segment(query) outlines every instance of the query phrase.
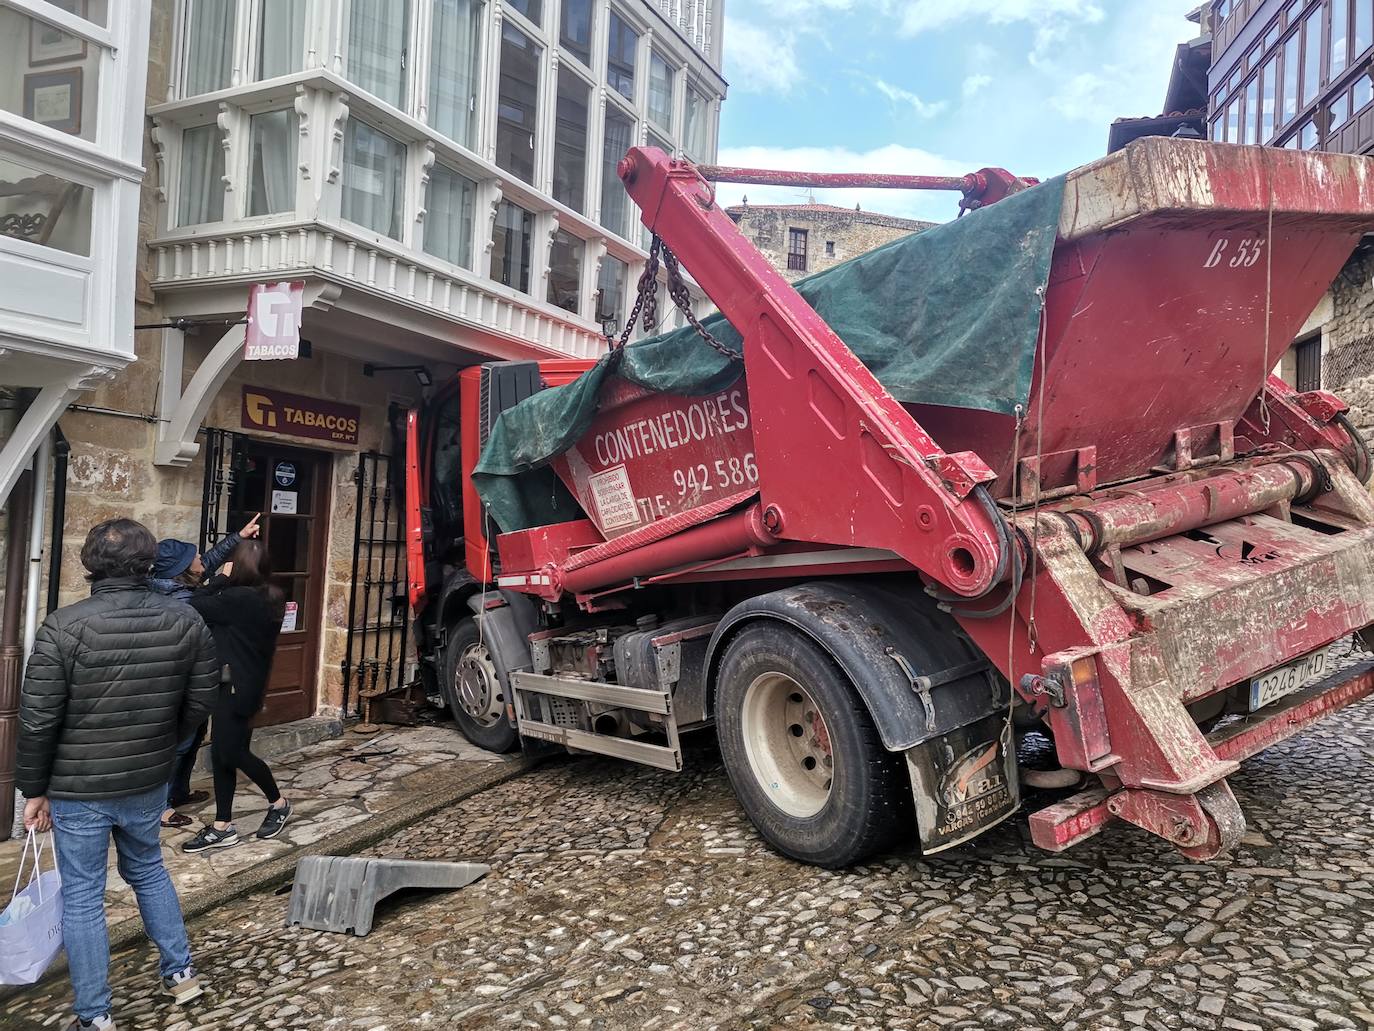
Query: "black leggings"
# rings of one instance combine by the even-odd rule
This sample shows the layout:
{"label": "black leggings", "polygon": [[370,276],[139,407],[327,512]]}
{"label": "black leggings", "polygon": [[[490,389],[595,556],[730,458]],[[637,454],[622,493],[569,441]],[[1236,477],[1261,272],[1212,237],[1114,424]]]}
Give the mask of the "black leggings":
{"label": "black leggings", "polygon": [[262,790],[269,804],[277,802],[281,796],[274,778],[267,764],[251,752],[249,747],[252,732],[251,717],[242,717],[231,711],[227,705],[222,704],[215,710],[211,731],[211,753],[217,822],[231,822],[237,772],[242,771]]}

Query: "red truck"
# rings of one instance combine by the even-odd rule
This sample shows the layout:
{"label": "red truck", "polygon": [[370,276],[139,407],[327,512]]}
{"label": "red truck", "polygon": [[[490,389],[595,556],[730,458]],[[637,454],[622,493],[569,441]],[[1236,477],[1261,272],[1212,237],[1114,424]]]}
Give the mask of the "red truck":
{"label": "red truck", "polygon": [[[466,736],[498,751],[536,742],[680,770],[682,732],[714,726],[734,792],[761,834],[783,854],[823,866],[849,865],[913,832],[927,854],[967,841],[1017,811],[1023,784],[1064,789],[1028,817],[1034,842],[1061,851],[1124,819],[1203,861],[1225,854],[1242,836],[1246,822],[1226,779],[1244,759],[1374,691],[1374,662],[1333,669],[1333,649],[1374,623],[1374,522],[1369,453],[1332,394],[1294,391],[1268,373],[1374,219],[1374,163],[1352,157],[1150,138],[1037,189],[1055,192],[1050,221],[1007,238],[1021,271],[977,248],[1046,195],[994,169],[955,181],[971,214],[934,259],[895,249],[798,291],[781,278],[714,201],[713,180],[728,175],[634,148],[619,167],[680,301],[679,260],[729,321],[708,324],[677,353],[717,363],[688,390],[654,389],[677,376],[643,343],[592,361],[501,362],[467,370],[410,417],[407,474],[409,585],[420,653]],[[900,321],[914,300],[929,329],[917,361],[896,352],[860,360],[849,311]],[[1017,743],[1034,731],[1052,742],[1053,770],[1018,767]],[[1015,387],[991,402],[961,400],[1000,376]],[[956,375],[931,396],[919,390],[947,357]],[[513,499],[557,514],[517,517]]]}

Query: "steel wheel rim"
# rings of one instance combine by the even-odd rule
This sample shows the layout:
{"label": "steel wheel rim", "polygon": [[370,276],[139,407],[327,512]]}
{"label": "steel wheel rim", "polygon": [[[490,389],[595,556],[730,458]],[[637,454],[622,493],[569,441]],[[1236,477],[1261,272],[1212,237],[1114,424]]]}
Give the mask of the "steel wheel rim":
{"label": "steel wheel rim", "polygon": [[833,786],[834,760],[830,734],[821,712],[810,693],[786,673],[768,672],[756,677],[745,692],[741,713],[741,727],[746,755],[754,777],[770,801],[790,817],[805,818],[817,815],[827,804]]}
{"label": "steel wheel rim", "polygon": [[455,672],[454,690],[457,703],[467,717],[480,727],[484,728],[492,726],[504,716],[504,700],[495,666],[485,645],[481,643],[475,643],[465,648],[459,658]]}

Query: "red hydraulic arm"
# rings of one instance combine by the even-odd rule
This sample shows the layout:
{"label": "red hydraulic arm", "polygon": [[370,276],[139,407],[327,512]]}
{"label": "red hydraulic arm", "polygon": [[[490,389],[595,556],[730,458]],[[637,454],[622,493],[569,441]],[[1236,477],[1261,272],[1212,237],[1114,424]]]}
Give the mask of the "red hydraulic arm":
{"label": "red hydraulic arm", "polygon": [[707,181],[796,187],[837,188],[898,189],[925,191],[959,191],[964,195],[959,207],[970,210],[990,204],[1037,182],[1033,179],[1020,179],[1001,168],[988,168],[961,176],[931,176],[873,173],[834,173],[800,172],[715,165],[697,165],[696,171]]}
{"label": "red hydraulic arm", "polygon": [[643,213],[642,222],[668,245],[732,324],[743,334],[764,528],[780,539],[890,550],[963,597],[981,597],[1006,576],[1013,546],[1005,524],[980,486],[996,477],[974,453],[946,454],[714,203],[712,188],[689,162],[672,161],[655,148],[633,148],[619,166],[620,179]]}

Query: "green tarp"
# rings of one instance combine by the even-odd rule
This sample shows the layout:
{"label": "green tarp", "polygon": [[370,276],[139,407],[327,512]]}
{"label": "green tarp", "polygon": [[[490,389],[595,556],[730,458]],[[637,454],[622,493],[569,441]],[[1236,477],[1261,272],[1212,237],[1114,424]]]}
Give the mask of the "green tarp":
{"label": "green tarp", "polygon": [[[1028,400],[1040,315],[1062,204],[1064,180],[1059,177],[949,223],[901,239],[796,283],[797,290],[899,402],[970,408],[1007,414]],[[577,518],[582,512],[547,465],[585,433],[596,413],[599,393],[606,376],[615,374],[653,390],[691,396],[712,394],[733,383],[743,369],[710,348],[690,326],[632,344],[619,354],[612,352],[572,384],[542,391],[505,411],[497,420],[474,473],[474,483],[496,525],[503,532]],[[726,345],[739,351],[742,337],[721,314],[702,321]]]}

